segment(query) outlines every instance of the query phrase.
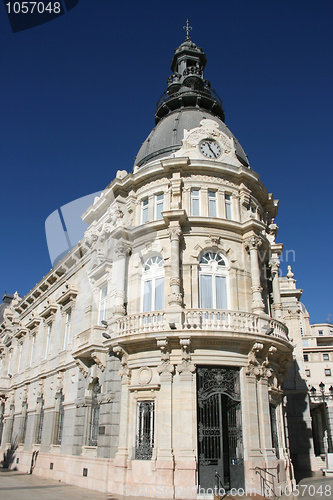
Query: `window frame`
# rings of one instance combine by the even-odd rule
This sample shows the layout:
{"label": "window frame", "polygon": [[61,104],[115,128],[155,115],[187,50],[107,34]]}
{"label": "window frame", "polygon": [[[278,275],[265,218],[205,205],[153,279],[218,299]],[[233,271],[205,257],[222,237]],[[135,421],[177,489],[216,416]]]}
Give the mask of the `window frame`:
{"label": "window frame", "polygon": [[149,197],[147,196],[141,199],[141,224],[145,224],[145,223],[149,222]]}
{"label": "window frame", "polygon": [[[108,304],[108,284],[109,283],[105,282],[99,286],[99,295],[98,310],[98,314],[97,323],[99,326],[103,326],[102,321],[106,321],[107,308]],[[104,290],[105,291],[105,295],[103,295]]]}
{"label": "window frame", "polygon": [[[232,220],[233,219],[232,206],[232,194],[230,193],[224,193],[225,214],[225,218],[228,220]],[[229,210],[231,212],[228,214]]]}
{"label": "window frame", "polygon": [[[146,399],[144,400],[138,400],[136,407],[137,416],[136,423],[135,455],[135,460],[151,460],[153,454],[155,442],[155,401]],[[147,440],[144,434],[145,430],[144,427],[147,422],[149,423],[148,433]],[[148,419],[145,423],[144,407],[148,407]]]}
{"label": "window frame", "polygon": [[323,353],[323,361],[330,361],[329,353]]}
{"label": "window frame", "polygon": [[[202,253],[199,262],[198,272],[199,300],[199,305],[200,309],[205,309],[226,310],[230,309],[230,297],[227,260],[223,254],[219,251],[206,250],[206,251]],[[202,276],[211,276],[211,297],[212,307],[203,307],[203,283]],[[225,307],[218,307],[218,301],[217,278],[219,277],[225,278],[224,287],[225,297],[221,297],[225,302]],[[210,261],[206,263],[202,262],[209,255]],[[221,260],[223,261],[223,265],[218,264]],[[220,260],[216,260],[218,256]],[[214,262],[218,263],[214,264]]]}
{"label": "window frame", "polygon": [[[164,210],[164,194],[163,192],[159,192],[154,195],[154,220],[162,220],[163,218],[162,213]],[[161,204],[162,208],[160,211],[160,214],[158,214],[158,208]],[[159,195],[160,196],[162,196],[162,199],[158,200]]]}
{"label": "window frame", "polygon": [[[217,202],[217,191],[212,189],[208,189],[208,216],[211,217],[216,218],[218,217]],[[214,203],[214,214],[211,213],[211,201],[215,202]],[[213,192],[214,196],[210,196]]]}
{"label": "window frame", "polygon": [[[201,190],[202,189],[193,187],[190,192],[191,208],[191,215],[195,217],[196,217],[200,216],[201,212]],[[196,215],[194,208],[194,201],[198,201],[198,212]],[[194,192],[198,192],[198,194],[194,196]]]}
{"label": "window frame", "polygon": [[325,376],[331,376],[331,369],[329,368],[325,368],[324,372],[325,374]]}
{"label": "window frame", "polygon": [[[164,303],[165,279],[164,260],[162,256],[158,255],[153,255],[145,260],[143,265],[142,282],[142,299],[141,308],[142,312],[147,313],[156,311],[160,311],[164,310]],[[162,280],[163,291],[162,298],[163,303],[161,308],[156,309],[156,304],[157,280]],[[145,303],[146,297],[145,284],[149,282],[151,283],[150,300],[150,308],[146,309]],[[145,267],[149,264],[150,266],[154,266],[152,270]],[[148,263],[154,259],[159,259],[157,263],[157,260],[156,260],[150,264]],[[156,272],[156,265],[158,262],[158,269]]]}

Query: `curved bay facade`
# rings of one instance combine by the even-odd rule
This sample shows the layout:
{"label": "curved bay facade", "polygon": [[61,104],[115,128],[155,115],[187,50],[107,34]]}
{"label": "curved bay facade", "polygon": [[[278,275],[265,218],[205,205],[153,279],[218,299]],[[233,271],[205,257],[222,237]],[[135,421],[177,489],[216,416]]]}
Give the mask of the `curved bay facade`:
{"label": "curved bay facade", "polygon": [[293,474],[288,448],[286,422],[282,401],[282,382],[291,362],[293,348],[284,319],[278,272],[282,245],[275,242],[277,203],[250,167],[243,149],[224,123],[224,114],[220,100],[211,92],[209,82],[202,77],[206,59],[201,49],[188,39],[175,51],[167,91],[160,101],[154,129],[140,149],[132,173],[122,170],[82,216],[89,225],[84,237],[22,300],[17,294],[5,310],[1,329],[1,401],[2,450],[17,438],[20,470],[29,471],[33,452],[38,451],[34,473],[103,491],[154,496],[189,498],[218,484],[222,487],[255,489],[260,493],[273,474],[277,485],[292,484]]}

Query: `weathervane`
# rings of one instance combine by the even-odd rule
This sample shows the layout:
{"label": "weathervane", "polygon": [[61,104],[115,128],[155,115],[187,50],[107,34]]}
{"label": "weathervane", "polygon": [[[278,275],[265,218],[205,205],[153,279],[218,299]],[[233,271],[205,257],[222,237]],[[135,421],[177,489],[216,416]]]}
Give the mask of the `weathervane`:
{"label": "weathervane", "polygon": [[190,27],[189,24],[188,20],[187,18],[186,26],[183,27],[184,30],[186,30],[186,40],[190,40],[190,32],[192,29],[191,25]]}

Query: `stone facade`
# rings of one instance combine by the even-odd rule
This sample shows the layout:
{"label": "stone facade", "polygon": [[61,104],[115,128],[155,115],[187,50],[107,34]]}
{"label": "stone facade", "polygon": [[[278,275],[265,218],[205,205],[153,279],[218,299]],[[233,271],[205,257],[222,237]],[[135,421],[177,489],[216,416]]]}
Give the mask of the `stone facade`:
{"label": "stone facade", "polygon": [[[237,141],[221,121],[222,112],[206,111],[210,102],[206,82],[202,90],[186,90],[188,109],[178,108],[180,87],[172,93],[170,89],[178,77],[168,83],[175,108],[165,112],[163,102],[157,113],[158,129],[175,116],[178,122],[186,116],[189,124],[195,115],[198,124],[188,129],[184,126],[181,144],[177,148],[164,146],[137,161],[132,172],[118,171],[116,177],[82,216],[89,226],[83,239],[22,300],[16,295],[5,313],[0,332],[1,370],[0,391],[4,424],[1,445],[3,451],[13,439],[18,438],[18,468],[29,471],[33,451],[39,451],[34,473],[107,492],[132,494],[139,489],[148,496],[196,498],[199,485],[206,489],[215,486],[213,468],[217,468],[221,483],[227,488],[248,488],[260,492],[274,474],[276,484],[292,484],[293,474],[289,453],[282,384],[292,360],[293,347],[286,324],[294,331],[292,311],[286,319],[278,274],[281,245],[275,243],[277,203],[250,167]],[[201,80],[202,51],[188,40],[174,52],[173,68],[184,66],[183,73]],[[199,94],[206,109],[193,108],[191,99]],[[197,56],[197,71],[184,63],[190,58],[193,65]],[[207,450],[208,443],[215,443],[212,458]]]}

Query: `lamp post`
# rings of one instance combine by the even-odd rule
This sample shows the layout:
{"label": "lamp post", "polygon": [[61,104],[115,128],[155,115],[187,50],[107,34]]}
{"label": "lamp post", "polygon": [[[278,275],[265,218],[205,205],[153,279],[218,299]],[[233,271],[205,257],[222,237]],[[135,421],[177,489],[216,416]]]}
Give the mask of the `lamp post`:
{"label": "lamp post", "polygon": [[330,420],[327,412],[326,401],[333,399],[333,387],[331,386],[330,385],[329,392],[331,394],[326,395],[325,392],[325,385],[322,381],[319,385],[321,392],[321,398],[323,402],[324,408],[324,416],[325,426],[327,430],[327,435],[328,453],[333,453],[333,447],[331,430],[330,425]]}

